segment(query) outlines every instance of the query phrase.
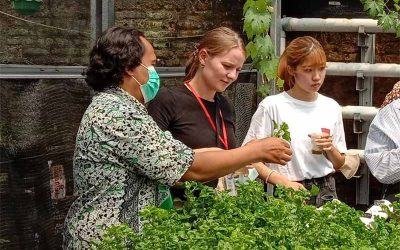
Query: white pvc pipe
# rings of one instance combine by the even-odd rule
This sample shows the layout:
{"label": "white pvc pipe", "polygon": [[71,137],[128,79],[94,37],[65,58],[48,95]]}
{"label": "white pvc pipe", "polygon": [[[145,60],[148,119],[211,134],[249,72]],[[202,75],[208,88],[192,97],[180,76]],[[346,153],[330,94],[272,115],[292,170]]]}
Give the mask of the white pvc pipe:
{"label": "white pvc pipe", "polygon": [[354,114],[359,114],[359,118],[363,120],[372,121],[375,116],[379,110],[378,108],[369,106],[342,106],[342,113],[343,119],[352,119],[354,118]]}
{"label": "white pvc pipe", "polygon": [[322,32],[359,32],[361,25],[366,33],[395,33],[394,29],[392,29],[385,31],[377,24],[377,20],[369,19],[357,19],[335,18],[328,18],[324,19],[320,18],[297,18],[287,17],[282,19],[282,27],[284,31],[299,31]]}
{"label": "white pvc pipe", "polygon": [[344,76],[357,76],[357,72],[361,71],[364,76],[381,77],[400,77],[400,64],[390,64],[378,63],[374,64],[364,63],[351,63],[331,62],[327,62],[327,75]]}

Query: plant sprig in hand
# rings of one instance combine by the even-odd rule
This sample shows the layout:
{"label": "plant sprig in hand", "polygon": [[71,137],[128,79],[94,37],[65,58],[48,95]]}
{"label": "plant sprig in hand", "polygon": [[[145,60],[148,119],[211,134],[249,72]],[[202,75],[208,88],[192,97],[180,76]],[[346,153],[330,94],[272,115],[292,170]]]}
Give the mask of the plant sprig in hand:
{"label": "plant sprig in hand", "polygon": [[291,141],[290,133],[288,124],[286,122],[282,122],[282,124],[278,125],[278,123],[274,120],[273,119],[274,129],[272,135],[274,137],[282,138],[283,139],[289,142]]}

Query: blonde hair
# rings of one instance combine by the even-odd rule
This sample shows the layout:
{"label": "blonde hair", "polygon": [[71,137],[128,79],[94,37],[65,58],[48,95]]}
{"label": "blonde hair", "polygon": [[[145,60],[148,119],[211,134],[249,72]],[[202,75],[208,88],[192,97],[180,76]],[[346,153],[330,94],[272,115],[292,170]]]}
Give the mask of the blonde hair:
{"label": "blonde hair", "polygon": [[301,64],[305,61],[310,61],[312,66],[320,65],[322,66],[326,66],[326,55],[323,48],[319,42],[315,38],[308,36],[302,36],[304,37],[299,37],[290,42],[290,43],[280,58],[278,69],[278,75],[284,82],[284,89],[287,90],[293,87],[295,82],[294,76],[289,73],[289,69],[295,70],[297,66]]}
{"label": "blonde hair", "polygon": [[225,27],[218,27],[206,33],[195,48],[195,50],[189,55],[189,59],[186,63],[185,76],[184,80],[187,81],[192,79],[196,73],[200,65],[199,58],[199,50],[205,49],[209,55],[213,56],[221,54],[226,52],[233,48],[240,48],[245,54],[245,46],[243,41],[239,34],[229,28]]}

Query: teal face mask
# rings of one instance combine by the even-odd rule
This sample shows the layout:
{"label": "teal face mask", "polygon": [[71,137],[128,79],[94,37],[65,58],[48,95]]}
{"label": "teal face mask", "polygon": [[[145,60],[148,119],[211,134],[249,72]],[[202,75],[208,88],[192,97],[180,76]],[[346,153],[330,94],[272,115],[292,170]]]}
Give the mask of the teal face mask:
{"label": "teal face mask", "polygon": [[142,95],[143,95],[144,101],[146,103],[152,100],[156,95],[159,89],[160,85],[160,79],[158,74],[153,66],[146,67],[145,65],[141,64],[141,66],[145,67],[148,71],[149,77],[148,81],[144,84],[140,84],[138,80],[135,77],[131,76],[135,81],[139,84]]}

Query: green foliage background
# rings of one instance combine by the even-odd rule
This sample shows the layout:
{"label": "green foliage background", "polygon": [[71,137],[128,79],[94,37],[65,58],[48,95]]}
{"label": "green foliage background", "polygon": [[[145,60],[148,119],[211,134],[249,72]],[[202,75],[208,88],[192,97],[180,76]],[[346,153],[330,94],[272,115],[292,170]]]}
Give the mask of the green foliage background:
{"label": "green foliage background", "polygon": [[267,85],[268,81],[275,80],[278,88],[283,88],[283,81],[277,77],[277,69],[279,61],[279,58],[275,55],[274,48],[271,38],[268,33],[271,24],[273,11],[272,0],[247,0],[244,5],[243,10],[244,20],[244,24],[243,28],[246,35],[250,42],[246,46],[246,53],[252,60],[253,64],[263,76],[263,84],[258,87],[258,92],[263,98],[269,93],[270,89],[269,85]]}
{"label": "green foliage background", "polygon": [[400,16],[399,14],[400,8],[399,4],[400,0],[393,0],[393,9],[389,9],[388,5],[389,1],[379,0],[360,0],[364,7],[364,10],[368,12],[371,17],[378,20],[378,24],[382,27],[385,32],[390,29],[394,29],[396,33],[396,37],[400,37]]}

